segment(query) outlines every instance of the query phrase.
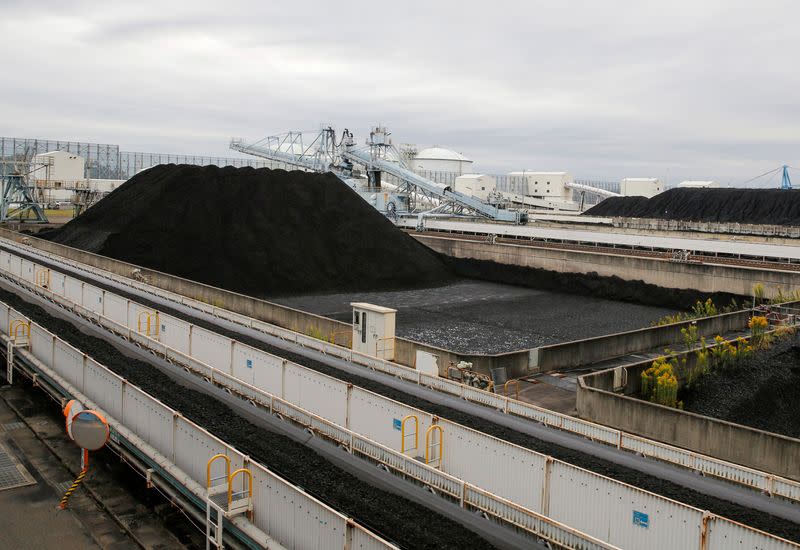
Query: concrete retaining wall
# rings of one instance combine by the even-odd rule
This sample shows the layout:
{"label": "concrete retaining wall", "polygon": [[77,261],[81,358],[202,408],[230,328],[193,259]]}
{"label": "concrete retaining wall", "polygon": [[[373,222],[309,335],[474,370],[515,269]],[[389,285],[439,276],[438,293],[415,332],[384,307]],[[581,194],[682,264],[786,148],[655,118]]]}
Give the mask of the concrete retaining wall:
{"label": "concrete retaining wall", "polygon": [[[337,333],[336,342],[341,344],[348,340],[346,336],[352,329],[352,325],[325,317],[196,282],[81,250],[0,228],[0,236],[18,242],[23,242],[38,249],[48,252],[129,278],[136,272],[139,279],[159,288],[282,327],[306,334],[327,338]],[[464,355],[398,337],[395,343],[396,362],[408,366],[415,366],[416,349],[439,355],[438,363],[441,376],[445,375],[449,362],[457,363],[461,360],[471,362],[478,371],[488,374],[492,368],[506,367],[509,376],[518,377],[528,373],[530,350],[524,350],[496,355]]]}
{"label": "concrete retaining wall", "polygon": [[754,284],[761,283],[768,289],[789,289],[800,288],[800,272],[780,271],[757,268],[675,262],[666,259],[540,247],[505,243],[492,243],[463,239],[451,236],[438,236],[413,234],[414,238],[437,252],[456,258],[468,258],[510,265],[543,269],[565,273],[596,273],[601,276],[615,276],[627,280],[637,280],[667,288],[690,289],[706,293],[723,292],[747,296],[751,295]]}
{"label": "concrete retaining wall", "polygon": [[795,239],[800,238],[800,227],[794,226],[710,222],[700,222],[681,220],[669,220],[642,218],[635,218],[613,217],[612,222],[613,227],[641,230],[697,232],[702,233],[714,233],[752,235],[760,237],[774,237]]}
{"label": "concrete retaining wall", "polygon": [[[577,411],[578,417],[628,432],[724,460],[800,481],[800,440],[713,418],[656,404],[618,393],[613,392],[614,368],[578,378]],[[627,370],[627,384],[624,390],[626,394],[637,393],[641,387],[641,373],[652,363],[648,361],[620,367]],[[687,368],[693,368],[695,355],[690,353],[687,357]]]}
{"label": "concrete retaining wall", "polygon": [[541,347],[536,350],[531,364],[542,371],[563,369],[592,364],[610,358],[666,346],[670,346],[682,341],[681,329],[695,323],[698,328],[698,337],[705,336],[709,341],[716,335],[745,328],[750,316],[749,309],[730,313],[688,321],[647,328]]}

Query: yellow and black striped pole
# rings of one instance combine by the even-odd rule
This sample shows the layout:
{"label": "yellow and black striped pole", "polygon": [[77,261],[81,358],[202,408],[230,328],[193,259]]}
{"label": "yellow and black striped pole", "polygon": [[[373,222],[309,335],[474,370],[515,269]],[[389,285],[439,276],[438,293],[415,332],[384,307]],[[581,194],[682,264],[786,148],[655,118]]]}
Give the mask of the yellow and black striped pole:
{"label": "yellow and black striped pole", "polygon": [[87,473],[87,469],[83,469],[61,499],[59,506],[60,509],[66,509],[67,503],[71,495],[79,486],[83,481]]}

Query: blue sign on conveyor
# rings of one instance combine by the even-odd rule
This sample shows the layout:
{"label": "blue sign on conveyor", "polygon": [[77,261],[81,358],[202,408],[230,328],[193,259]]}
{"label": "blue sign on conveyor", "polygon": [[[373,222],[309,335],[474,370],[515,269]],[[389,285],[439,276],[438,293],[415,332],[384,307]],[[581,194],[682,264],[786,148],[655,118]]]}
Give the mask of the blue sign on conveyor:
{"label": "blue sign on conveyor", "polygon": [[649,515],[645,513],[633,510],[633,524],[645,528],[649,528]]}
{"label": "blue sign on conveyor", "polygon": [[402,427],[402,421],[399,419],[393,419],[393,428],[396,430],[401,431]]}

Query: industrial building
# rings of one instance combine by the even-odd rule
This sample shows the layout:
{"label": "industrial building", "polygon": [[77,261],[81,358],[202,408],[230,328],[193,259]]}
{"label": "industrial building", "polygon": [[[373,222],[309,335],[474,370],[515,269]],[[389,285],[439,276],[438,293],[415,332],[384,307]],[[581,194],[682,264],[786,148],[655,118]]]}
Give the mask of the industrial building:
{"label": "industrial building", "polygon": [[620,194],[623,196],[641,196],[649,198],[661,193],[664,189],[663,185],[659,179],[655,178],[623,178],[620,183]]}

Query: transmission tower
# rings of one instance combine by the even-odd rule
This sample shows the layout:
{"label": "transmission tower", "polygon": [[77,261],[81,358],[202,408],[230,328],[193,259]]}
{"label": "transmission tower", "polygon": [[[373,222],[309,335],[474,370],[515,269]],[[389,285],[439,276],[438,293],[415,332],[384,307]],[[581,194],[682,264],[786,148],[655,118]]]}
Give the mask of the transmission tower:
{"label": "transmission tower", "polygon": [[782,180],[781,189],[787,190],[791,190],[792,186],[788,170],[788,165],[783,165]]}

